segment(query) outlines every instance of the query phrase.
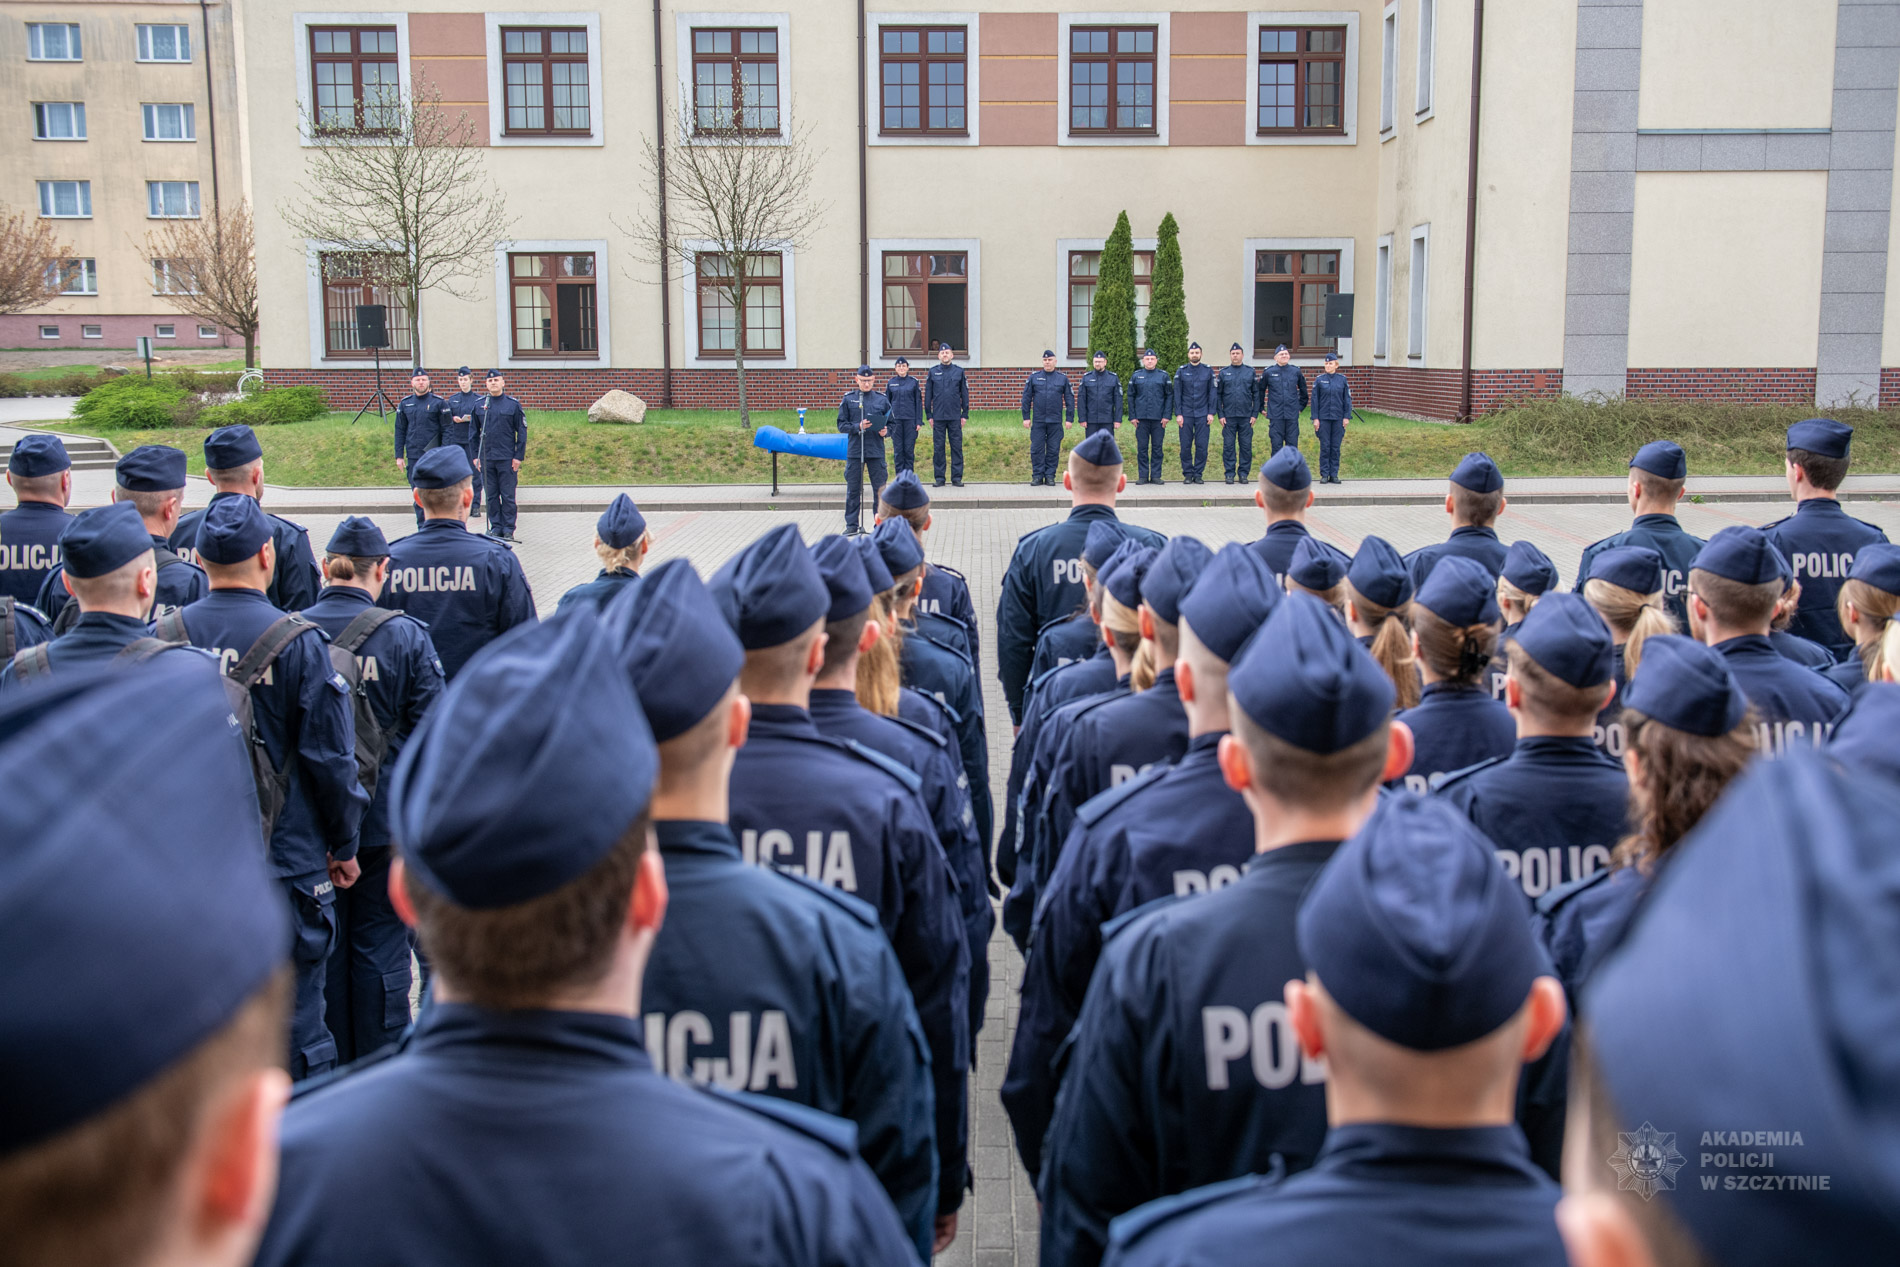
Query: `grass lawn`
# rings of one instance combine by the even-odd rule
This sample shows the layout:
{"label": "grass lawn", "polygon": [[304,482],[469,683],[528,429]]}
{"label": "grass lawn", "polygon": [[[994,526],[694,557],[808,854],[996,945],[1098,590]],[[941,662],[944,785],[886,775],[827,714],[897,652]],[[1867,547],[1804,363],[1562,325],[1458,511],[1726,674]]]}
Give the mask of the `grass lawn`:
{"label": "grass lawn", "polygon": [[[1442,477],[1471,449],[1488,451],[1508,476],[1621,475],[1633,450],[1650,439],[1673,438],[1687,449],[1692,472],[1704,474],[1772,474],[1780,471],[1784,428],[1815,411],[1809,408],[1666,400],[1592,402],[1564,399],[1508,408],[1461,427],[1364,413],[1348,427],[1341,471],[1345,478]],[[641,426],[589,424],[583,411],[528,411],[529,455],[521,471],[524,482],[539,484],[669,484],[769,482],[770,459],[738,424],[736,413],[708,410],[650,411]],[[400,486],[405,479],[393,462],[391,425],[372,414],[353,426],[347,413],[331,413],[309,422],[259,428],[269,480],[293,486]],[[1021,481],[1027,474],[1029,434],[1013,411],[985,411],[974,415],[964,435],[967,481]],[[1900,472],[1900,414],[1851,409],[1834,415],[1856,427],[1855,470]],[[186,450],[194,473],[202,469],[203,428],[95,432],[125,450],[147,442],[171,444]],[[840,478],[836,462],[787,456],[779,462],[782,483],[831,483]],[[796,414],[789,411],[754,411],[754,422],[796,431]],[[1178,431],[1171,427],[1164,454],[1168,477],[1178,478]],[[1309,420],[1301,422],[1302,446],[1310,462],[1317,464],[1317,446]],[[918,437],[918,467],[929,472],[931,439],[927,428]],[[1117,433],[1131,468],[1134,462],[1132,425]],[[1210,437],[1209,467],[1219,475],[1219,426]],[[1268,449],[1264,421],[1254,436],[1256,467]],[[808,430],[830,432],[832,419],[808,414]],[[1079,425],[1064,434],[1064,451],[1082,438]]]}

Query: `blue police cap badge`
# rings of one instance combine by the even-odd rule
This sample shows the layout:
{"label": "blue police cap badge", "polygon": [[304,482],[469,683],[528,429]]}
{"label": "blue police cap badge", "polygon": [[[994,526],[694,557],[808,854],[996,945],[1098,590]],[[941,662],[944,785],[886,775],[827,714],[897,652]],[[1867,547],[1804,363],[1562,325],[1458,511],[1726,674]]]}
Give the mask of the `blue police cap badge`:
{"label": "blue police cap badge", "polygon": [[1517,588],[1527,594],[1539,596],[1555,587],[1559,581],[1555,566],[1545,553],[1529,540],[1519,540],[1510,545],[1502,572],[1503,577]]}
{"label": "blue police cap badge", "polygon": [[269,521],[256,500],[248,496],[234,495],[211,502],[200,523],[197,547],[201,561],[218,565],[236,564],[255,557],[272,537]]}
{"label": "blue police cap badge", "polygon": [[1621,546],[1602,551],[1592,561],[1587,580],[1600,580],[1627,590],[1646,595],[1659,593],[1663,588],[1664,562],[1659,552],[1644,546]]}
{"label": "blue police cap badge", "polygon": [[856,372],[857,376],[862,377],[869,377],[874,376],[874,372],[871,366],[864,364],[859,366]]}
{"label": "blue police cap badge", "polygon": [[1240,344],[1236,341],[1230,344],[1230,351],[1239,350],[1243,350]]}
{"label": "blue police cap badge", "polygon": [[597,534],[603,544],[613,549],[625,549],[637,543],[647,530],[646,520],[630,497],[623,492],[618,494],[597,521]]}
{"label": "blue police cap badge", "polygon": [[1680,446],[1673,442],[1662,440],[1643,445],[1629,462],[1630,468],[1642,470],[1666,480],[1679,480],[1687,478],[1686,455]]}
{"label": "blue police cap badge", "polygon": [[471,376],[471,371],[467,364],[459,367],[456,372],[458,377]]}
{"label": "blue police cap badge", "polygon": [[1692,570],[1701,570],[1744,584],[1763,584],[1789,576],[1785,560],[1761,530],[1747,525],[1734,525],[1719,530],[1705,544],[1691,563]]}
{"label": "blue police cap badge", "polygon": [[326,554],[356,558],[377,558],[389,556],[388,540],[382,530],[369,517],[353,515],[342,519],[326,545]]}
{"label": "blue police cap badge", "polygon": [[234,469],[262,459],[261,447],[252,428],[244,423],[217,428],[204,441],[204,454],[207,467],[211,469]]}
{"label": "blue police cap badge", "polygon": [[183,488],[186,484],[187,462],[185,452],[170,446],[153,444],[140,446],[125,454],[116,464],[115,473],[118,486],[132,492],[164,492]]}
{"label": "blue police cap badge", "polygon": [[1338,355],[1335,351],[1329,350],[1324,353],[1322,359],[1324,363],[1336,363],[1339,359]]}
{"label": "blue police cap badge", "polygon": [[1604,619],[1583,596],[1571,592],[1547,595],[1532,610],[1513,635],[1512,642],[1542,668],[1575,688],[1586,689],[1603,685],[1613,678],[1614,640]]}
{"label": "blue police cap badge", "polygon": [[70,469],[71,461],[60,438],[54,435],[35,433],[24,436],[16,443],[8,461],[8,471],[19,478],[38,478]]}
{"label": "blue police cap badge", "polygon": [[1191,341],[1188,346],[1190,351],[1195,350],[1200,350],[1202,346],[1196,341]]}
{"label": "blue police cap badge", "polygon": [[947,351],[953,351],[954,349],[946,342],[940,342],[937,347],[938,352]]}
{"label": "blue police cap badge", "polygon": [[880,500],[894,509],[901,511],[920,509],[929,506],[931,498],[913,469],[900,472],[885,485],[879,496]]}
{"label": "blue police cap badge", "polygon": [[1398,608],[1413,599],[1414,587],[1410,574],[1396,548],[1383,538],[1369,534],[1362,542],[1348,569],[1347,578],[1353,589],[1366,600],[1388,609]]}
{"label": "blue police cap badge", "polygon": [[1709,737],[1727,734],[1741,724],[1749,703],[1720,654],[1695,639],[1673,634],[1651,636],[1643,644],[1640,671],[1630,680],[1624,706],[1679,731]]}
{"label": "blue police cap badge", "polygon": [[628,586],[607,605],[600,618],[619,639],[619,658],[645,713],[656,742],[663,743],[686,732],[703,719],[726,694],[743,669],[745,652],[707,588],[686,559],[673,559],[649,571],[638,590]]}
{"label": "blue police cap badge", "polygon": [[485,371],[484,379],[504,378],[503,372],[499,369],[491,368]]}
{"label": "blue police cap badge", "polygon": [[1486,494],[1502,490],[1504,481],[1499,470],[1489,455],[1482,452],[1474,452],[1466,455],[1454,470],[1450,478],[1452,482],[1479,494]]}
{"label": "blue police cap badge", "polygon": [[829,598],[826,620],[832,623],[862,614],[872,605],[873,591],[858,552],[851,540],[835,533],[822,538],[810,548],[811,556],[826,586]]}
{"label": "blue police cap badge", "polygon": [[69,523],[59,537],[65,571],[72,577],[87,579],[105,575],[141,557],[151,557],[153,542],[136,507],[130,502],[117,502],[83,511]]}
{"label": "blue police cap badge", "polygon": [[1044,349],[1041,355],[1045,359],[1050,359],[1055,357],[1055,352],[1050,349]]}
{"label": "blue police cap badge", "polygon": [[910,363],[906,357],[900,356],[893,361],[894,366],[900,365],[908,367]]}
{"label": "blue police cap badge", "polygon": [[1501,621],[1501,612],[1496,599],[1496,584],[1488,571],[1475,560],[1456,555],[1443,558],[1434,566],[1416,595],[1414,602],[1450,624],[1460,628]]}
{"label": "blue police cap badge", "polygon": [[1230,542],[1217,553],[1180,604],[1180,616],[1203,646],[1223,662],[1231,663],[1244,645],[1259,630],[1285,595],[1272,572],[1254,551],[1243,543]]}
{"label": "blue police cap badge", "polygon": [[1283,352],[1289,352],[1290,350],[1286,344],[1280,344],[1276,346],[1274,355],[1277,355]]}
{"label": "blue police cap badge", "polygon": [[1304,751],[1325,755],[1338,752],[1366,739],[1384,725],[1391,712],[1396,692],[1391,680],[1326,604],[1309,594],[1295,592],[1279,605],[1229,670],[1228,691],[1251,720],[1274,736]]}
{"label": "blue police cap badge", "polygon": [[787,644],[823,619],[830,603],[828,591],[794,524],[784,524],[764,534],[728,560],[713,576],[708,586],[744,648],[754,650]]}
{"label": "blue police cap badge", "polygon": [[451,444],[430,449],[411,466],[410,475],[414,487],[421,489],[434,489],[447,488],[472,478],[473,469],[465,452],[459,445]]}
{"label": "blue police cap badge", "polygon": [[1786,447],[1790,450],[1805,450],[1826,458],[1843,459],[1849,457],[1853,428],[1832,419],[1817,418],[1797,422],[1787,429]]}
{"label": "blue police cap badge", "polygon": [[1091,355],[1091,359],[1107,359],[1106,353],[1100,350],[1094,350]]}
{"label": "blue police cap badge", "polygon": [[902,575],[922,565],[924,561],[924,553],[909,522],[901,517],[893,517],[877,524],[871,537],[893,577]]}
{"label": "blue police cap badge", "polygon": [[1170,625],[1179,624],[1181,602],[1214,557],[1213,551],[1197,538],[1183,534],[1172,537],[1152,561],[1140,586],[1140,598],[1152,611],[1156,619]]}
{"label": "blue police cap badge", "polygon": [[1071,454],[1078,460],[1096,466],[1122,466],[1124,459],[1110,431],[1102,430],[1087,437],[1074,447]]}
{"label": "blue police cap badge", "polygon": [[1158,353],[1152,348],[1144,348],[1141,353],[1142,358],[1157,357]]}
{"label": "blue police cap badge", "polygon": [[1268,459],[1261,469],[1262,476],[1270,483],[1288,491],[1297,491],[1311,487],[1312,479],[1309,465],[1297,445],[1284,445]]}

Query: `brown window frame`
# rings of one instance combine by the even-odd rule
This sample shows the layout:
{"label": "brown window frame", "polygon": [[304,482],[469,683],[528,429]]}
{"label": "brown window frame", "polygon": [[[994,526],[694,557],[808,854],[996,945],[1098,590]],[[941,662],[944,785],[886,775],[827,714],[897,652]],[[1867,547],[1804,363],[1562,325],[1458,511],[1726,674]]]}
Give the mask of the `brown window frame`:
{"label": "brown window frame", "polygon": [[[695,257],[695,319],[694,336],[698,359],[733,359],[733,349],[708,349],[705,345],[706,300],[709,291],[723,299],[723,288],[717,281],[707,281],[707,263],[712,260],[723,269],[725,256],[719,252],[698,252]],[[785,254],[778,251],[752,252],[752,258],[770,258],[777,262],[778,272],[767,279],[747,284],[747,298],[752,292],[769,289],[777,293],[779,345],[777,349],[744,348],[744,354],[747,360],[786,360],[784,290]],[[748,339],[755,327],[747,322],[745,329]]]}
{"label": "brown window frame", "polygon": [[[695,27],[690,30],[693,101],[693,131],[695,136],[716,136],[735,133],[758,136],[777,136],[782,134],[785,106],[777,27]],[[733,123],[729,128],[701,126],[699,96],[699,66],[729,64],[734,70],[731,82],[732,99],[729,106]],[[769,127],[748,128],[744,126],[743,77],[738,68],[746,64],[763,65],[769,63],[773,68],[773,124]],[[738,50],[745,34],[770,34],[773,38],[773,53],[745,53]],[[731,35],[733,52],[700,52],[700,35]]]}
{"label": "brown window frame", "polygon": [[[1346,27],[1325,25],[1303,26],[1261,25],[1255,31],[1255,136],[1283,136],[1304,135],[1343,136],[1346,130],[1347,76],[1346,55],[1348,32]],[[1260,113],[1268,107],[1263,98],[1265,87],[1260,81],[1261,68],[1270,65],[1291,65],[1294,69],[1293,127],[1263,126]],[[1310,67],[1321,64],[1332,64],[1338,67],[1335,87],[1338,97],[1332,106],[1338,118],[1337,124],[1324,126],[1309,125],[1304,122],[1309,109],[1308,90],[1312,84]],[[1270,53],[1261,48],[1264,37],[1269,34],[1295,34],[1296,49],[1292,52],[1277,51]],[[1340,47],[1338,51],[1311,52],[1308,46],[1314,33],[1338,34]]]}
{"label": "brown window frame", "polygon": [[[510,323],[509,356],[516,359],[593,360],[599,359],[598,260],[595,252],[531,251],[507,253],[506,269]],[[546,325],[533,333],[538,343],[543,335],[551,346],[522,347],[522,309],[518,292],[530,289],[542,292]],[[567,287],[586,292],[585,297],[576,296],[575,309],[583,346],[563,347],[561,341],[571,333],[561,327],[561,290]],[[541,260],[541,272],[524,276],[517,274],[516,260]],[[569,261],[587,259],[587,273],[572,272]]]}
{"label": "brown window frame", "polygon": [[[1157,137],[1161,103],[1159,99],[1159,28],[1153,25],[1090,25],[1070,27],[1068,76],[1069,94],[1067,128],[1069,135],[1087,137]],[[1106,67],[1105,86],[1109,94],[1106,108],[1110,122],[1102,127],[1076,125],[1076,67],[1101,64]],[[1115,118],[1123,107],[1119,99],[1120,67],[1145,65],[1149,68],[1148,81],[1150,122],[1146,127],[1121,125]],[[1076,36],[1106,33],[1107,52],[1076,52],[1075,47]],[[1147,53],[1119,51],[1118,46],[1122,34],[1147,34],[1151,49]],[[1129,105],[1128,109],[1141,109],[1140,105]]]}
{"label": "brown window frame", "polygon": [[[1323,339],[1310,345],[1301,340],[1307,325],[1305,314],[1309,308],[1318,308],[1318,327],[1323,331],[1325,300],[1328,295],[1339,293],[1341,251],[1336,248],[1316,250],[1295,250],[1276,248],[1262,248],[1255,251],[1254,282],[1288,280],[1293,287],[1292,336],[1285,342],[1294,356],[1314,356],[1337,350],[1338,339]],[[1255,355],[1270,355],[1281,339],[1263,333],[1257,302],[1254,311],[1253,351]],[[1285,257],[1288,262],[1288,271],[1262,271],[1265,257]],[[1304,294],[1306,285],[1330,285],[1331,289],[1321,294],[1316,304],[1308,303]],[[1310,257],[1322,262],[1329,257],[1333,263],[1330,272],[1317,264],[1310,270],[1306,267]]]}
{"label": "brown window frame", "polygon": [[[963,290],[962,343],[968,343],[970,302],[969,253],[965,251],[885,251],[880,258],[880,274],[883,298],[879,307],[883,357],[893,357],[934,352],[942,332],[932,330],[930,323],[930,292],[933,287],[957,286]],[[894,286],[909,290],[912,308],[918,315],[917,342],[901,344],[892,338],[889,292]],[[921,276],[910,272],[894,275],[889,272],[892,259],[927,262]],[[954,257],[961,261],[962,272],[940,274],[934,271],[938,257]],[[969,349],[952,343],[953,355],[968,357]]]}
{"label": "brown window frame", "polygon": [[[385,305],[390,347],[381,350],[382,354],[394,357],[410,354],[412,347],[407,314],[400,300],[386,284],[366,276],[360,266],[347,273],[332,273],[333,262],[350,258],[338,253],[321,253],[319,257],[319,279],[322,290],[324,317],[324,359],[372,359],[371,350],[337,344],[336,335],[345,334],[344,344],[354,343],[356,336],[355,307],[361,303],[381,303]],[[333,287],[355,287],[355,292],[338,297],[332,294]]]}
{"label": "brown window frame", "polygon": [[[968,74],[969,38],[967,26],[896,25],[879,27],[878,119],[880,136],[968,137],[970,110]],[[887,120],[888,90],[912,85],[890,83],[890,68],[916,66],[918,127],[891,126]],[[930,121],[933,109],[960,110],[963,120],[962,126],[933,126]],[[918,52],[887,51],[887,37],[917,34],[919,46]],[[963,99],[958,107],[932,105],[932,88],[958,91]],[[930,51],[931,37],[937,35],[957,37],[961,40],[961,51]],[[946,67],[945,83],[938,85],[930,82],[933,67]],[[950,83],[948,67],[956,68],[957,83]]]}
{"label": "brown window frame", "polygon": [[[1075,332],[1074,323],[1076,278],[1075,263],[1078,257],[1096,257],[1095,288],[1099,288],[1099,261],[1103,248],[1069,251],[1067,270],[1068,285],[1067,310],[1069,314],[1067,326],[1068,356],[1072,359],[1088,357],[1092,349],[1086,346],[1076,347],[1073,341]],[[1135,269],[1133,279],[1137,297],[1137,339],[1145,335],[1145,317],[1140,297],[1143,287],[1147,289],[1151,302],[1154,250],[1144,248],[1133,251]],[[1093,287],[1088,307],[1092,318]],[[1140,271],[1145,257],[1148,272]]]}
{"label": "brown window frame", "polygon": [[[579,53],[551,51],[555,34],[570,36],[577,35],[589,42],[589,33],[585,27],[553,26],[507,26],[499,29],[499,42],[502,50],[503,135],[574,137],[593,135],[593,114],[590,95],[593,84],[593,71],[590,64],[591,42]],[[539,86],[544,94],[541,109],[546,126],[515,126],[513,120],[514,108],[509,101],[509,69],[516,65],[540,67],[542,74]],[[577,107],[587,119],[587,126],[562,128],[554,125],[555,66],[582,67],[581,104]],[[540,52],[507,52],[509,35],[532,35],[540,37],[543,48]]]}
{"label": "brown window frame", "polygon": [[[311,125],[318,132],[330,134],[388,135],[396,131],[394,127],[368,127],[365,121],[365,98],[362,67],[368,64],[398,66],[395,88],[401,97],[400,52],[366,54],[361,51],[361,36],[371,33],[396,37],[398,28],[391,26],[366,26],[324,25],[309,27],[307,33],[307,54],[310,60],[311,84]],[[318,83],[318,68],[322,65],[348,65],[351,69],[352,108],[355,122],[351,127],[326,126],[322,121],[322,108],[318,99],[323,86]],[[319,53],[316,46],[319,34],[334,34],[345,31],[350,35],[351,52],[347,54]]]}

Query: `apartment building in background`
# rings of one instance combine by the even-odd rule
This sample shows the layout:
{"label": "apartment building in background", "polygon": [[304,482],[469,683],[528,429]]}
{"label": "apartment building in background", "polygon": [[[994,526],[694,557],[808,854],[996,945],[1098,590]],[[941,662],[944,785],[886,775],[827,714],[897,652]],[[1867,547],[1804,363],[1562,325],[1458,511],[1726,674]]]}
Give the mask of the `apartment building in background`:
{"label": "apartment building in background", "polygon": [[243,346],[237,336],[180,312],[160,297],[175,284],[170,267],[148,248],[147,235],[170,218],[198,216],[225,198],[243,198],[244,155],[231,0],[151,4],[136,0],[0,0],[0,128],[0,204],[50,219],[73,252],[59,264],[60,299],[30,313],[0,316],[0,348],[64,347],[124,351],[140,336],[152,336],[157,348]]}
{"label": "apartment building in background", "polygon": [[[1242,10],[1199,0],[1156,11],[1149,0],[1090,0],[1075,10],[1002,0],[979,12],[910,0],[723,0],[716,11],[662,1],[603,8],[469,11],[464,0],[404,12],[246,0],[238,17],[271,380],[324,383],[345,399],[367,394],[367,355],[355,345],[354,305],[387,297],[272,215],[304,179],[302,117],[324,110],[343,121],[425,81],[486,140],[488,177],[468,198],[504,193],[514,225],[466,300],[435,292],[422,302],[420,358],[431,369],[497,366],[529,405],[581,407],[612,386],[673,405],[730,406],[736,320],[707,282],[713,261],[662,270],[628,234],[655,197],[644,156],[664,117],[684,108],[691,129],[811,130],[823,224],[796,250],[764,251],[745,326],[751,398],[764,406],[829,405],[862,360],[882,369],[950,342],[982,407],[1011,407],[1044,348],[1082,368],[1099,254],[1120,210],[1134,225],[1141,302],[1162,215],[1180,222],[1190,332],[1218,365],[1236,341],[1256,365],[1283,342],[1308,366],[1336,348],[1362,405],[1449,419],[1515,395],[1595,391],[1830,403],[1900,390],[1900,313],[1890,272],[1900,3],[1838,0],[1554,0],[1478,7],[1474,0],[1398,0]],[[1352,338],[1327,339],[1321,316],[1329,293],[1355,295]],[[418,332],[402,329],[393,356],[410,357]]]}

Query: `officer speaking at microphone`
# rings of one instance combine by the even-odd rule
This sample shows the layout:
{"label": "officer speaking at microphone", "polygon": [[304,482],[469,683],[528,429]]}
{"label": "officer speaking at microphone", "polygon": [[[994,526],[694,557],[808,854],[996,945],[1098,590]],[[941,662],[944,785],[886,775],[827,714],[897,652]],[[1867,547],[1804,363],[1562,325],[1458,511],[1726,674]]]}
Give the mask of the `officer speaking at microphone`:
{"label": "officer speaking at microphone", "polygon": [[[264,489],[262,449],[251,426],[240,424],[215,429],[204,441],[205,476],[215,490],[209,506],[239,495],[261,502]],[[305,528],[275,514],[266,514],[274,548],[275,567],[267,591],[268,600],[282,611],[299,611],[314,601],[321,580]],[[209,507],[181,515],[169,540],[170,549],[188,560],[197,561],[199,529],[209,512]]]}
{"label": "officer speaking at microphone", "polygon": [[483,480],[488,492],[487,535],[506,541],[515,541],[517,475],[526,456],[527,430],[524,412],[518,400],[504,393],[505,379],[499,370],[489,369],[485,381],[487,396],[481,403],[478,423]]}
{"label": "officer speaking at microphone", "polygon": [[484,394],[474,390],[474,379],[468,366],[461,366],[457,372],[457,391],[446,398],[443,413],[441,443],[456,445],[464,449],[475,472],[473,486],[473,515],[483,514],[483,491],[480,462],[480,417]]}
{"label": "officer speaking at microphone", "polygon": [[835,427],[847,437],[845,528],[845,535],[856,535],[863,531],[861,524],[864,479],[868,468],[874,504],[881,493],[887,477],[884,440],[891,424],[891,407],[887,396],[875,390],[875,378],[870,365],[861,365],[857,371],[854,390],[844,395],[838,408]]}
{"label": "officer speaking at microphone", "polygon": [[[410,380],[412,392],[397,404],[393,423],[395,458],[396,465],[406,473],[428,450],[444,443],[447,402],[431,390],[429,375],[419,369]],[[418,528],[422,522],[422,511],[417,507],[415,513]]]}
{"label": "officer speaking at microphone", "polygon": [[65,511],[71,496],[71,461],[60,439],[54,435],[32,434],[20,438],[9,457],[6,476],[17,500],[16,508],[0,515],[0,594],[21,603],[32,603],[45,577],[59,562],[58,539],[74,518]]}

